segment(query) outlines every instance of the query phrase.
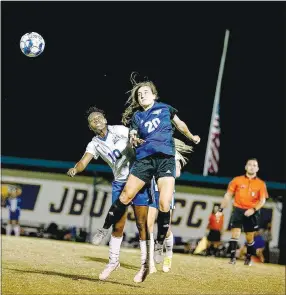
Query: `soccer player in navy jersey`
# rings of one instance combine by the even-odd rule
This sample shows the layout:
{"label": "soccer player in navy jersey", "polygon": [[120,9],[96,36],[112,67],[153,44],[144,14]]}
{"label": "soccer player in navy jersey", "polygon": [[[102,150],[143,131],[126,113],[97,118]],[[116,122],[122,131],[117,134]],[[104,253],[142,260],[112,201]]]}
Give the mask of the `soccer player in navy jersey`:
{"label": "soccer player in navy jersey", "polygon": [[[178,118],[176,109],[164,103],[157,102],[158,94],[156,87],[150,80],[134,84],[128,101],[129,105],[123,115],[122,122],[126,124],[130,123],[130,130],[129,134],[131,143],[136,147],[136,159],[132,167],[126,184],[120,196],[111,206],[102,229],[98,230],[94,237],[94,241],[100,242],[108,233],[108,229],[121,218],[126,211],[127,207],[139,191],[148,183],[155,177],[160,195],[159,198],[159,209],[157,222],[158,226],[157,240],[155,244],[155,256],[157,256],[156,261],[163,260],[163,243],[169,227],[170,219],[170,205],[172,200],[174,189],[176,169],[175,156],[175,144],[174,144],[172,123],[182,133],[196,144],[200,143],[200,137],[191,133],[185,123]],[[150,272],[147,266],[146,273]]]}

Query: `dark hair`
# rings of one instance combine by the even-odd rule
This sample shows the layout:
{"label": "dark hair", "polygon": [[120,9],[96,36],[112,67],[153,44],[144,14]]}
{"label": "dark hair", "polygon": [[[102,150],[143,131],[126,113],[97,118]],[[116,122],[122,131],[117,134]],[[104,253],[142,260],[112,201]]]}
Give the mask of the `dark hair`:
{"label": "dark hair", "polygon": [[101,113],[104,117],[105,115],[105,114],[103,110],[99,109],[95,106],[91,106],[86,112],[85,115],[87,120],[89,116],[89,115],[94,112],[96,112]]}
{"label": "dark hair", "polygon": [[248,163],[250,161],[256,161],[258,164],[258,162],[257,158],[249,158],[246,163]]}

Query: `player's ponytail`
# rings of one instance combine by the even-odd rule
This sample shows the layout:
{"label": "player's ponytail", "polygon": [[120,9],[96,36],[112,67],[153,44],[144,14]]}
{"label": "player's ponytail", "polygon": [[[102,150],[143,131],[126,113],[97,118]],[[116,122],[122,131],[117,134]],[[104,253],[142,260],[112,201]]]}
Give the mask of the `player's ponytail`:
{"label": "player's ponytail", "polygon": [[181,163],[182,167],[186,165],[189,160],[187,156],[183,155],[185,154],[188,154],[193,152],[193,147],[189,145],[187,145],[182,141],[178,139],[174,138],[176,152],[176,156],[177,156]]}

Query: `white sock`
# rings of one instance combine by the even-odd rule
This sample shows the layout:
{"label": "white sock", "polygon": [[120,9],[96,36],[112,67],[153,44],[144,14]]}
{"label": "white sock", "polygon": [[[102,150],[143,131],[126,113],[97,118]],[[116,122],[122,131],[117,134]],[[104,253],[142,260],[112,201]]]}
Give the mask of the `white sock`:
{"label": "white sock", "polygon": [[14,225],[13,229],[14,231],[14,235],[16,236],[20,236],[20,226],[18,225]]}
{"label": "white sock", "polygon": [[139,243],[140,243],[141,257],[141,264],[142,266],[145,265],[147,257],[147,245],[146,240],[140,240]]}
{"label": "white sock", "polygon": [[165,239],[166,255],[167,257],[172,258],[173,250],[174,239],[173,234],[172,231],[169,237]]}
{"label": "white sock", "polygon": [[154,257],[154,234],[152,233],[150,233],[150,267],[154,267],[155,266]]}
{"label": "white sock", "polygon": [[122,239],[123,241],[123,236],[121,237],[115,237],[111,235],[111,238],[109,244],[109,263],[115,263],[120,260],[119,259],[120,250]]}
{"label": "white sock", "polygon": [[10,236],[11,234],[12,228],[11,224],[7,224],[6,229],[6,235]]}

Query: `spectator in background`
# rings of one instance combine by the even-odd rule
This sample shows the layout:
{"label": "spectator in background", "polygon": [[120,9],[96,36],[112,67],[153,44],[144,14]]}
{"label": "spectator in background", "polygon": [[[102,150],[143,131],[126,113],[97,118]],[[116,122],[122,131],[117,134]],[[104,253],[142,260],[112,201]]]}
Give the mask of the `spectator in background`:
{"label": "spectator in background", "polygon": [[[266,245],[265,241],[262,235],[263,234],[263,230],[261,228],[260,230],[254,233],[254,242],[255,256],[259,259],[255,261],[264,263],[265,259],[263,253],[265,249],[265,245]],[[242,259],[247,255],[247,243],[245,243],[241,248],[239,252],[239,258]]]}
{"label": "spectator in background", "polygon": [[19,220],[21,209],[20,205],[21,201],[20,197],[22,193],[22,189],[19,185],[3,184],[1,186],[1,198],[4,203],[5,201],[5,206],[8,208],[9,212],[9,217],[6,228],[6,235],[11,235],[13,229],[15,237],[16,236],[20,236],[20,229]]}
{"label": "spectator in background", "polygon": [[212,254],[216,255],[217,253],[218,248],[221,244],[221,233],[223,229],[224,220],[224,216],[223,213],[219,220],[218,221],[215,214],[218,212],[219,206],[215,205],[211,214],[209,217],[209,222],[207,228],[209,231],[207,238],[208,242],[207,249],[207,255],[212,255]]}

